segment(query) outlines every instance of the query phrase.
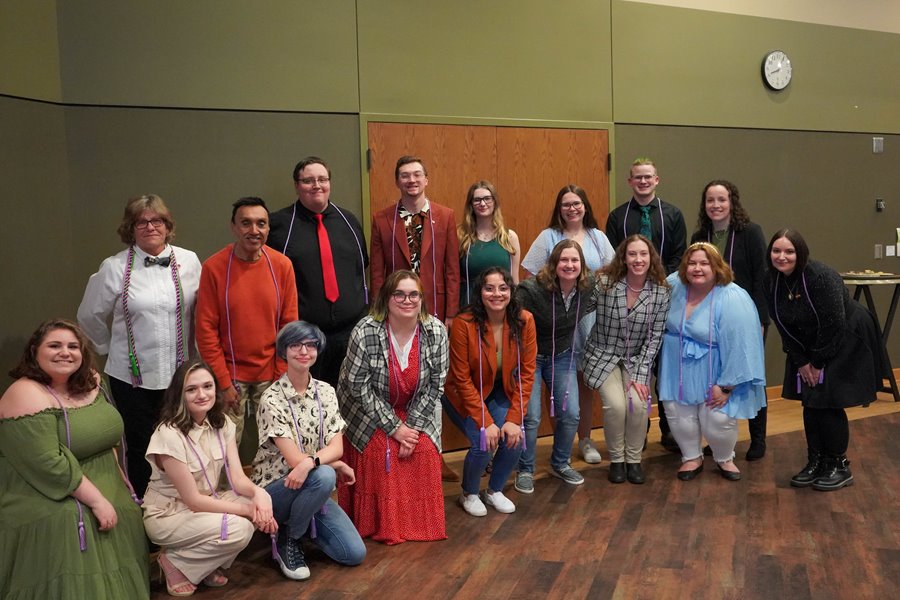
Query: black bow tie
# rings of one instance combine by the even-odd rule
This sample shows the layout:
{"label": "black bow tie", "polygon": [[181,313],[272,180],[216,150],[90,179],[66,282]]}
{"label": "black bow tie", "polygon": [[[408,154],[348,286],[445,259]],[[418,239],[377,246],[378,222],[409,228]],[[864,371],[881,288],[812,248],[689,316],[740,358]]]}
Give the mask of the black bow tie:
{"label": "black bow tie", "polygon": [[171,260],[171,256],[161,256],[157,257],[147,256],[144,260],[145,267],[149,267],[155,264],[161,267],[168,267]]}

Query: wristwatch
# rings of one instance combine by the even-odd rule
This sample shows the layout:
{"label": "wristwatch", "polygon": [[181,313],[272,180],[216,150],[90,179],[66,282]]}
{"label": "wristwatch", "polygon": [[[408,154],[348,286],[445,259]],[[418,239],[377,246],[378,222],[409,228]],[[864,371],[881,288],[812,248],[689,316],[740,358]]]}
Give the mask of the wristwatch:
{"label": "wristwatch", "polygon": [[313,460],[314,464],[313,468],[311,469],[313,470],[317,469],[320,465],[320,460],[318,456],[316,455],[309,455],[309,457]]}
{"label": "wristwatch", "polygon": [[[730,394],[733,390],[734,389],[730,387],[720,386],[721,391],[726,395]],[[317,461],[317,465],[318,467],[318,463]]]}

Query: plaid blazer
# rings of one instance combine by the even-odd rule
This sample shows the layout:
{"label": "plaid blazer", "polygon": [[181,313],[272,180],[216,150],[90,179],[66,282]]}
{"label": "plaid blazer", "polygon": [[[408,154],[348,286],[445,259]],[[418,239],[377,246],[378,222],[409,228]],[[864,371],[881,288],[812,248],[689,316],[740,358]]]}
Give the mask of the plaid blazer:
{"label": "plaid blazer", "polygon": [[[347,424],[346,437],[357,450],[363,451],[377,428],[383,429],[389,437],[400,427],[401,421],[390,404],[389,390],[388,338],[385,323],[367,315],[354,328],[350,336],[347,353],[341,368],[337,390],[340,412]],[[427,435],[435,444],[437,448],[441,448],[441,420],[440,401],[449,364],[448,336],[444,325],[430,315],[420,328],[420,365],[417,394],[410,400],[405,424]]]}
{"label": "plaid blazer", "polygon": [[668,311],[670,296],[666,286],[651,283],[643,289],[629,314],[627,305],[625,280],[617,282],[609,289],[603,289],[610,282],[606,275],[599,275],[589,299],[587,310],[596,310],[596,322],[585,345],[582,361],[584,380],[592,389],[599,389],[607,377],[618,364],[623,363],[631,381],[649,386],[652,364],[660,347]]}

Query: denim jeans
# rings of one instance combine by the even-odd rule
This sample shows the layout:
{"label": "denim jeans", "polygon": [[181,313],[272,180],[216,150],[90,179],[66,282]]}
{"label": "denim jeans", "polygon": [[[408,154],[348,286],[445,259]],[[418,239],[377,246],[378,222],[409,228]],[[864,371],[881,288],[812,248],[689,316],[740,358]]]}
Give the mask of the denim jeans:
{"label": "denim jeans", "polygon": [[[556,355],[553,359],[547,355],[537,355],[536,370],[548,388],[553,387],[552,394],[556,421],[550,463],[553,468],[558,470],[569,464],[575,434],[578,427],[580,415],[576,369],[577,359],[571,360],[572,354],[570,349]],[[518,464],[518,471],[534,474],[535,469],[535,460],[538,430],[541,422],[541,384],[536,380],[532,390],[525,420],[526,448],[521,454]]]}
{"label": "denim jeans", "polygon": [[[480,422],[469,416],[462,417],[445,397],[442,402],[449,418],[467,437],[471,445],[464,461],[462,481],[462,489],[467,494],[478,494],[481,477],[492,458],[490,450],[481,450],[480,441]],[[493,466],[488,485],[490,491],[502,491],[521,454],[521,446],[511,448],[507,446],[501,436],[496,450],[493,455]],[[484,401],[485,409],[490,415],[497,427],[501,427],[505,422],[507,413],[510,407],[510,402],[501,386],[497,385]]]}
{"label": "denim jeans", "polygon": [[310,535],[309,527],[311,519],[315,519],[317,537],[312,540],[333,560],[344,565],[359,565],[366,556],[366,548],[355,527],[344,511],[330,497],[335,485],[336,474],[333,468],[327,465],[323,465],[318,468],[310,471],[305,482],[298,490],[285,487],[283,478],[269,484],[265,489],[272,499],[274,515],[280,529],[285,530],[281,533],[297,539],[305,534]]}

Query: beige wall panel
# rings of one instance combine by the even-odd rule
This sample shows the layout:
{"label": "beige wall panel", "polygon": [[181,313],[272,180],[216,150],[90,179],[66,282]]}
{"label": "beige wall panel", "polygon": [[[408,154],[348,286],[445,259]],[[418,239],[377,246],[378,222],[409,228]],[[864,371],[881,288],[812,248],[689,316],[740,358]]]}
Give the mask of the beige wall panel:
{"label": "beige wall panel", "polygon": [[60,101],[61,97],[59,54],[57,31],[57,2],[53,0],[1,0],[0,5],[0,93],[8,95],[51,101]]}
{"label": "beige wall panel", "polygon": [[358,112],[355,3],[351,0],[263,0],[252,2],[221,2],[214,0],[170,0],[118,2],[98,0],[59,3],[60,44],[65,102],[110,105],[192,107],[302,111]]}
{"label": "beige wall panel", "polygon": [[358,2],[361,112],[371,113],[429,115],[597,121],[611,121],[609,0],[564,0],[550,4],[542,0],[490,2],[463,0],[456,2],[413,2],[406,0],[362,0]]}
{"label": "beige wall panel", "polygon": [[314,153],[328,161],[333,173],[332,201],[360,216],[360,199],[357,120],[352,116],[272,113],[71,107],[66,110],[71,178],[71,197],[77,215],[73,225],[76,253],[80,258],[74,272],[78,298],[90,274],[94,272],[102,259],[123,248],[115,232],[128,197],[145,193],[157,193],[165,199],[177,223],[176,244],[194,250],[203,260],[232,240],[229,224],[232,203],[242,196],[261,196],[274,211],[296,201],[292,178],[293,165],[306,156]]}
{"label": "beige wall panel", "polygon": [[65,132],[62,108],[42,103],[0,97],[0,171],[4,185],[3,204],[4,231],[0,239],[0,253],[4,258],[1,268],[3,284],[0,291],[0,392],[11,382],[6,373],[18,360],[29,336],[43,319],[59,316],[73,318],[81,291],[74,290],[71,209],[68,197],[68,172],[66,164]]}
{"label": "beige wall panel", "polygon": [[[659,196],[683,209],[689,236],[695,230],[702,188],[711,178],[731,179],[741,191],[741,201],[754,221],[761,226],[767,239],[781,227],[796,227],[808,241],[813,258],[825,262],[840,271],[869,269],[900,273],[900,258],[874,259],[874,245],[896,243],[896,229],[900,224],[900,135],[884,136],[885,153],[872,154],[872,135],[841,133],[774,131],[709,128],[619,125],[616,129],[617,204],[629,199],[631,191],[625,180],[631,159],[642,154],[655,159],[660,175]],[[773,331],[767,344],[767,371],[770,386],[780,384],[784,362],[779,335]],[[890,290],[873,290],[882,323],[890,301]],[[900,362],[900,332],[893,332],[890,349],[896,367]],[[885,212],[875,212],[875,197],[886,199]]]}
{"label": "beige wall panel", "polygon": [[[900,132],[900,78],[889,75],[900,72],[900,35],[894,34],[667,7],[613,0],[613,82],[616,123],[673,124],[788,129]],[[760,73],[763,54],[772,49],[782,49],[791,57],[795,76],[786,91],[773,92],[764,87]]]}

